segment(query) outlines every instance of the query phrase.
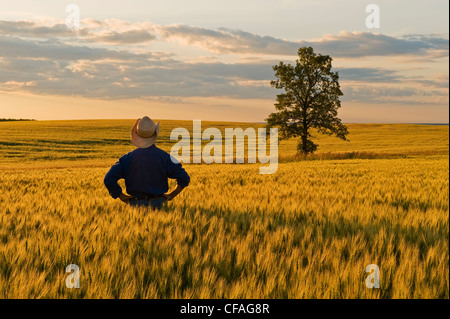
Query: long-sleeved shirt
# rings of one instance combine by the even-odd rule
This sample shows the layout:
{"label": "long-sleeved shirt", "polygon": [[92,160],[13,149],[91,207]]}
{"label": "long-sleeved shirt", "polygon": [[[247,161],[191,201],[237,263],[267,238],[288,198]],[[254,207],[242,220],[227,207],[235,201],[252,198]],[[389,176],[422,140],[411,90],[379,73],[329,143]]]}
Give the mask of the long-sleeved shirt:
{"label": "long-sleeved shirt", "polygon": [[138,148],[131,152],[121,157],[111,168],[104,178],[104,183],[108,190],[110,195],[115,199],[123,192],[117,181],[124,177],[127,193],[136,197],[147,195],[162,195],[169,191],[168,178],[176,179],[179,187],[187,187],[190,182],[190,178],[186,171],[182,168],[182,165],[166,152],[160,149],[153,144],[150,148]]}

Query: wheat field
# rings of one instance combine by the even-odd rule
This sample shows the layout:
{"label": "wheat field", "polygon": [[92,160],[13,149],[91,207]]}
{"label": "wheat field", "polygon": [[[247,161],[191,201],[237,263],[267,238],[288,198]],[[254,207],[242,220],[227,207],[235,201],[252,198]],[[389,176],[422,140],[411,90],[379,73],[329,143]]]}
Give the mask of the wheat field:
{"label": "wheat field", "polygon": [[[448,126],[367,124],[349,124],[349,143],[329,137],[317,137],[320,152],[305,159],[296,155],[296,140],[281,141],[279,169],[274,175],[259,175],[260,164],[183,164],[191,179],[191,185],[160,212],[132,208],[112,199],[103,185],[103,177],[117,158],[133,149],[128,137],[133,120],[108,121],[62,121],[0,122],[0,298],[333,298],[449,298],[449,149]],[[168,151],[175,142],[169,139],[170,131],[176,127],[192,128],[192,121],[161,121],[162,133],[157,145]],[[65,267],[74,263],[80,267],[80,289],[67,289]],[[380,289],[367,289],[365,267],[375,263],[380,269]],[[205,122],[205,127],[249,127],[257,124]]]}

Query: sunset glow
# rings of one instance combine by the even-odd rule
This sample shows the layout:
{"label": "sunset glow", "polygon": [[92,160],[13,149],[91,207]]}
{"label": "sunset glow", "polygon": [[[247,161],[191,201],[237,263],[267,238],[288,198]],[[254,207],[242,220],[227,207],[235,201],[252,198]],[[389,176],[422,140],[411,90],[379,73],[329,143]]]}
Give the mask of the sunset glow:
{"label": "sunset glow", "polygon": [[153,1],[133,1],[132,7],[121,1],[75,2],[80,10],[80,27],[71,29],[66,26],[66,6],[57,1],[34,2],[22,1],[0,1],[0,118],[73,119],[135,118],[145,114],[167,119],[194,119],[262,122],[273,109],[277,90],[269,86],[274,77],[272,66],[281,61],[294,64],[298,47],[312,46],[316,52],[333,56],[333,69],[339,72],[343,96],[340,114],[344,122],[413,122],[448,123],[448,1],[398,1],[394,3],[379,0],[381,25],[380,29],[368,29],[364,23],[367,16],[365,5],[359,1],[334,2],[330,1],[245,1],[230,1],[214,4],[209,1],[166,1],[163,5]]}

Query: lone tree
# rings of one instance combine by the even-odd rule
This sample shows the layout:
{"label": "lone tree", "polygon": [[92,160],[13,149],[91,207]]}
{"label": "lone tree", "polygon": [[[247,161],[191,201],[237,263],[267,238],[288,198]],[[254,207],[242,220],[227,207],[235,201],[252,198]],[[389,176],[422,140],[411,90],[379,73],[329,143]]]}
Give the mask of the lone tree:
{"label": "lone tree", "polygon": [[303,47],[298,50],[298,58],[295,66],[281,62],[273,67],[277,80],[271,82],[272,87],[279,89],[284,89],[284,93],[277,95],[275,106],[278,112],[270,114],[266,120],[269,127],[278,125],[282,139],[293,137],[301,137],[297,149],[302,153],[306,155],[317,150],[317,145],[310,140],[311,134],[311,128],[316,128],[320,134],[335,135],[343,140],[347,140],[348,129],[337,116],[337,110],[341,106],[339,98],[342,94],[338,80],[338,73],[331,71],[332,58],[327,55],[315,54],[312,47]]}

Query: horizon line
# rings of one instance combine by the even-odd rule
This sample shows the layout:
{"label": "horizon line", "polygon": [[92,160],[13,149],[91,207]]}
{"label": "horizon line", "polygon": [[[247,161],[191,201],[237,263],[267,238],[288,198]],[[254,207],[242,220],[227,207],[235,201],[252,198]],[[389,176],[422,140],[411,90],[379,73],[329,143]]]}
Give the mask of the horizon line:
{"label": "horizon line", "polygon": [[[100,119],[96,118],[86,119],[39,119],[41,120],[35,119],[26,119],[4,118],[0,118],[0,122],[17,121],[38,121],[42,122],[49,121],[94,121],[119,120],[135,120],[138,118],[104,118]],[[343,124],[400,124],[423,125],[450,125],[450,122],[343,122]],[[234,121],[212,120],[207,120],[195,119],[196,120],[200,120],[206,122],[211,122],[234,123],[246,123],[263,124],[267,124],[266,122],[258,121]],[[156,118],[153,120],[164,121],[193,121],[194,119],[162,119]]]}

